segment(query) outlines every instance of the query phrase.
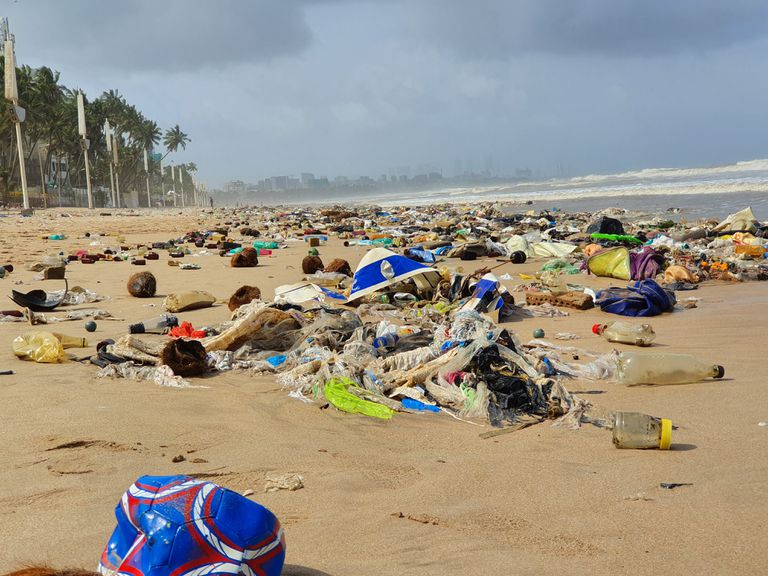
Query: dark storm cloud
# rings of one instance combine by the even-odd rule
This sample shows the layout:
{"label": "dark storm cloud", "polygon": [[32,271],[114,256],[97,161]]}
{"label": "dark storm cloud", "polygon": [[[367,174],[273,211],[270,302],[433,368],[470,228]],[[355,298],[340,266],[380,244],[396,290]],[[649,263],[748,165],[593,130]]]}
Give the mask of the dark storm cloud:
{"label": "dark storm cloud", "polygon": [[312,33],[305,20],[304,2],[293,2],[281,0],[221,0],[211,1],[189,0],[19,0],[9,11],[35,16],[31,18],[12,18],[12,26],[21,42],[18,49],[27,57],[59,65],[76,64],[109,70],[142,71],[170,70],[178,72],[264,60],[300,53],[312,43]]}
{"label": "dark storm cloud", "polygon": [[457,160],[479,167],[489,155],[501,174],[526,166],[545,176],[563,164],[573,174],[663,166],[714,164],[765,156],[764,127],[768,125],[768,111],[763,102],[768,80],[761,72],[768,54],[768,1],[733,0],[4,0],[3,10],[16,34],[19,63],[60,69],[64,84],[83,88],[91,96],[114,88],[165,129],[178,123],[193,139],[189,147],[168,157],[177,162],[196,161],[201,179],[215,185],[233,178],[254,181],[267,176],[307,171],[322,175],[376,175],[403,167],[432,164],[452,173]]}
{"label": "dark storm cloud", "polygon": [[503,58],[533,52],[567,55],[593,54],[612,57],[657,55],[719,48],[750,40],[767,34],[768,2],[760,0],[478,0],[473,2],[440,0],[407,0],[416,16],[413,20],[415,35],[453,49],[458,53],[481,58]]}

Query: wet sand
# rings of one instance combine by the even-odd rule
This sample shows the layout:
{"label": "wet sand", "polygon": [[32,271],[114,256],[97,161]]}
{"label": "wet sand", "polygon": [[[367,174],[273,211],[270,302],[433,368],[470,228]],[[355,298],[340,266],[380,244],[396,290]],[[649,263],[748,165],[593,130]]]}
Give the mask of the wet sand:
{"label": "wet sand", "polygon": [[[490,429],[459,422],[445,415],[397,415],[387,423],[324,409],[289,398],[271,378],[232,372],[191,381],[206,388],[170,389],[147,382],[95,378],[95,366],[77,364],[41,365],[15,359],[10,341],[31,327],[20,323],[0,324],[0,370],[13,369],[16,375],[0,377],[0,434],[2,449],[0,512],[0,571],[31,563],[94,568],[114,525],[114,506],[131,481],[143,474],[197,474],[239,491],[254,490],[253,498],[273,510],[286,528],[287,575],[434,574],[759,574],[768,564],[765,485],[768,474],[768,427],[757,426],[768,419],[764,334],[768,333],[768,292],[764,283],[736,284],[712,282],[678,296],[701,298],[697,308],[653,318],[658,351],[688,352],[726,367],[726,379],[679,386],[626,388],[611,382],[569,381],[565,385],[602,408],[640,411],[672,419],[677,428],[670,452],[616,450],[609,431],[585,425],[579,430],[555,429],[546,423],[484,441],[479,434]],[[47,328],[96,341],[125,334],[128,323],[160,314],[162,297],[175,290],[204,289],[225,300],[242,284],[257,285],[268,299],[277,285],[299,281],[306,244],[297,241],[254,268],[233,269],[218,255],[184,258],[203,267],[191,272],[167,266],[167,254],[143,268],[123,263],[71,264],[66,271],[70,282],[111,298],[95,305],[126,321],[101,321],[95,334],[86,334],[81,321],[56,324]],[[61,281],[36,282],[23,265],[60,249],[88,248],[83,232],[120,232],[128,244],[165,240],[219,221],[190,211],[149,216],[84,217],[74,210],[71,218],[39,214],[30,219],[0,217],[0,263],[13,262],[17,271],[0,281],[2,291],[60,288]],[[615,317],[593,310],[553,319],[526,318],[507,323],[526,342],[534,328],[544,327],[548,339],[557,332],[575,332],[581,339],[565,343],[598,352],[610,350],[612,345],[591,334],[591,324]],[[158,296],[149,300],[132,299],[125,290],[126,277],[139,270],[151,270],[159,280]],[[270,471],[302,473],[305,489],[264,494],[264,477]],[[224,303],[179,315],[197,326],[222,322],[230,316]],[[338,240],[319,248],[323,260],[344,257],[355,267],[365,248],[344,248]],[[541,261],[506,265],[495,272],[515,277],[504,283],[511,289],[521,282],[516,274],[538,270]],[[576,281],[598,288],[623,282],[579,275]],[[41,235],[64,231],[70,238],[62,242],[40,240]],[[674,490],[660,489],[660,482],[694,483]],[[9,299],[0,309],[16,308]]]}

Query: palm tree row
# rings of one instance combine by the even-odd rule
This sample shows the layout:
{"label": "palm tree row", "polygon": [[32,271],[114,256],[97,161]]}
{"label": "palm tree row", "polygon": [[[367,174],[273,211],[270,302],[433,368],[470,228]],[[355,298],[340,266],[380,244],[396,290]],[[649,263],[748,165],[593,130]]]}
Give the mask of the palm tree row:
{"label": "palm tree row", "polygon": [[[168,155],[186,147],[191,138],[177,125],[163,133],[156,122],[147,118],[116,90],[108,90],[92,101],[86,97],[85,108],[94,199],[96,206],[108,206],[110,195],[110,161],[115,158],[107,149],[107,137],[103,128],[106,120],[111,125],[118,151],[118,162],[113,168],[122,194],[137,192],[142,202],[146,203],[146,174],[144,170],[144,149],[149,153],[150,188],[155,196],[153,203],[161,202],[165,191],[175,188],[179,205],[194,203],[194,190],[191,175],[197,169],[194,163],[176,166],[177,181],[174,187],[169,166],[164,167],[164,175],[160,175],[159,166]],[[77,91],[61,84],[59,73],[46,67],[34,69],[23,65],[17,71],[19,106],[26,108],[26,118],[22,126],[26,171],[30,187],[36,187],[41,192],[36,204],[74,203],[78,197],[73,190],[86,188],[84,162],[77,122]],[[0,113],[0,203],[19,203],[20,191],[18,158],[10,103],[3,98]],[[165,155],[152,153],[161,142],[165,149]],[[4,73],[4,59],[0,56],[0,79]]]}

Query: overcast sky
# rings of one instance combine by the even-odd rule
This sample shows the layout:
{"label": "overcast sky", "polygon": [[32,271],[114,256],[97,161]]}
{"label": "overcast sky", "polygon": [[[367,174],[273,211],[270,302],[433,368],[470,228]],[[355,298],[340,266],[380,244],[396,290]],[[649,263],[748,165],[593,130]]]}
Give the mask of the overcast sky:
{"label": "overcast sky", "polygon": [[495,170],[506,174],[524,166],[551,176],[560,164],[572,175],[650,167],[706,165],[768,157],[768,73],[768,2],[757,0],[4,0],[0,2],[16,36],[18,63],[56,68],[67,86],[81,87],[93,98],[106,89],[116,89],[164,128],[178,123],[193,141],[176,161],[196,161],[202,179],[215,186],[236,178],[252,181],[268,176],[308,171],[320,175],[378,175],[405,167],[433,166],[452,176],[457,159],[479,171],[490,157]]}

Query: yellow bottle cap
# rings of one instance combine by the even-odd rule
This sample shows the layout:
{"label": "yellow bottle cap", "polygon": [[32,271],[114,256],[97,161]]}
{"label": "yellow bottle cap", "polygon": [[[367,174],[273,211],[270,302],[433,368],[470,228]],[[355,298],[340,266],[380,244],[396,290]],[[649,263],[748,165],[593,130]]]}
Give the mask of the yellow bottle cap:
{"label": "yellow bottle cap", "polygon": [[669,450],[671,445],[672,429],[672,424],[671,420],[667,419],[661,419],[661,432],[659,444],[659,449],[664,450]]}

